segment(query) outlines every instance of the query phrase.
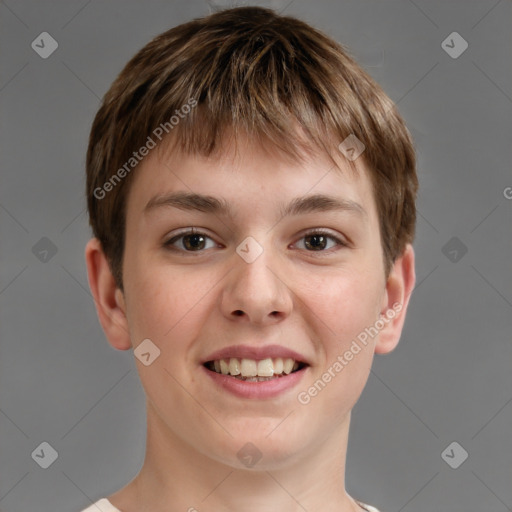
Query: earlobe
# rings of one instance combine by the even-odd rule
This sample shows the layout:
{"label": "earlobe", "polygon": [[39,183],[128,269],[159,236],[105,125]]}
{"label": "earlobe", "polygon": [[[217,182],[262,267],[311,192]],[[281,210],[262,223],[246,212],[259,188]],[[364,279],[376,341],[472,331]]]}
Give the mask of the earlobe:
{"label": "earlobe", "polygon": [[385,296],[381,311],[381,317],[384,327],[379,333],[375,349],[375,353],[380,354],[388,353],[395,349],[398,344],[405,320],[406,313],[409,302],[416,280],[414,264],[415,260],[412,245],[407,244],[401,256],[395,260],[386,284]]}
{"label": "earlobe", "polygon": [[123,293],[117,287],[106,257],[101,246],[100,241],[96,238],[92,238],[87,244],[85,250],[85,257],[88,274],[88,279],[91,292],[94,298],[96,309],[100,323],[110,344],[115,348],[121,350],[127,350],[132,348],[126,314],[126,307]]}

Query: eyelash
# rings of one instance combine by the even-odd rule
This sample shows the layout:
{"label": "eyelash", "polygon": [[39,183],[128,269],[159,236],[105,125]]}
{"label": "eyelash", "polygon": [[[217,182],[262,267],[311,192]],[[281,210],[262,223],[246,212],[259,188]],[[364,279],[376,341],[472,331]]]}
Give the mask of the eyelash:
{"label": "eyelash", "polygon": [[[194,235],[200,235],[206,238],[213,239],[204,233],[194,228],[192,228],[178,234],[162,244],[165,248],[172,251],[183,252],[188,254],[192,254],[196,253],[199,254],[203,253],[206,249],[196,250],[198,251],[190,251],[173,247],[173,243],[187,236]],[[348,243],[343,241],[324,230],[320,229],[310,231],[302,235],[301,240],[309,236],[323,236],[336,242],[337,245],[343,247],[348,247]],[[329,249],[316,251],[310,250],[306,250],[306,252],[313,253],[325,253],[330,254],[333,248]]]}

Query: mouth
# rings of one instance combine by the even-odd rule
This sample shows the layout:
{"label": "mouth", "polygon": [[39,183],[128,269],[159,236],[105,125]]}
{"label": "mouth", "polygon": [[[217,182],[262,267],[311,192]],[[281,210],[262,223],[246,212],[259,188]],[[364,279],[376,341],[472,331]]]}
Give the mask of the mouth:
{"label": "mouth", "polygon": [[218,359],[205,362],[203,365],[209,371],[239,380],[249,382],[262,382],[272,380],[280,379],[297,372],[308,366],[307,363],[290,358],[280,358],[282,357],[259,359],[260,360],[253,359],[232,357],[228,358]]}

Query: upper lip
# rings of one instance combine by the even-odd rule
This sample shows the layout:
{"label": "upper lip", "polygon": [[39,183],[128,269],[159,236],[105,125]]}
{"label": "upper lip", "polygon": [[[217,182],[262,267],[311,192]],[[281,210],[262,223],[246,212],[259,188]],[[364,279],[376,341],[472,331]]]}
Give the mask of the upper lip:
{"label": "upper lip", "polygon": [[277,345],[255,346],[240,344],[226,347],[212,353],[201,361],[202,364],[211,361],[223,359],[228,359],[233,357],[241,359],[245,358],[248,359],[260,360],[268,358],[290,358],[302,363],[309,364],[309,363],[305,357],[297,352],[282,346]]}

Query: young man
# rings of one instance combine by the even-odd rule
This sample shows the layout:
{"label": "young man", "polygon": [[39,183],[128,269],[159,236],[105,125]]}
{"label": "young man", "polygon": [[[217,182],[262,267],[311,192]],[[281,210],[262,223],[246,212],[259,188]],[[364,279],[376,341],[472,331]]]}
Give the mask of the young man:
{"label": "young man", "polygon": [[147,452],[141,471],[126,487],[92,505],[86,511],[156,512],[301,511],[348,512],[377,510],[350,496],[345,489],[345,463],[351,411],[367,382],[374,353],[389,353],[398,343],[415,280],[413,248],[417,183],[414,151],[410,135],[391,101],[336,42],[301,21],[260,8],[245,7],[222,11],[177,27],[155,38],[127,64],[105,97],[93,124],[87,158],[87,194],[93,237],[85,247],[89,281],[102,327],[111,346],[120,350],[134,349],[135,361],[147,399]]}

